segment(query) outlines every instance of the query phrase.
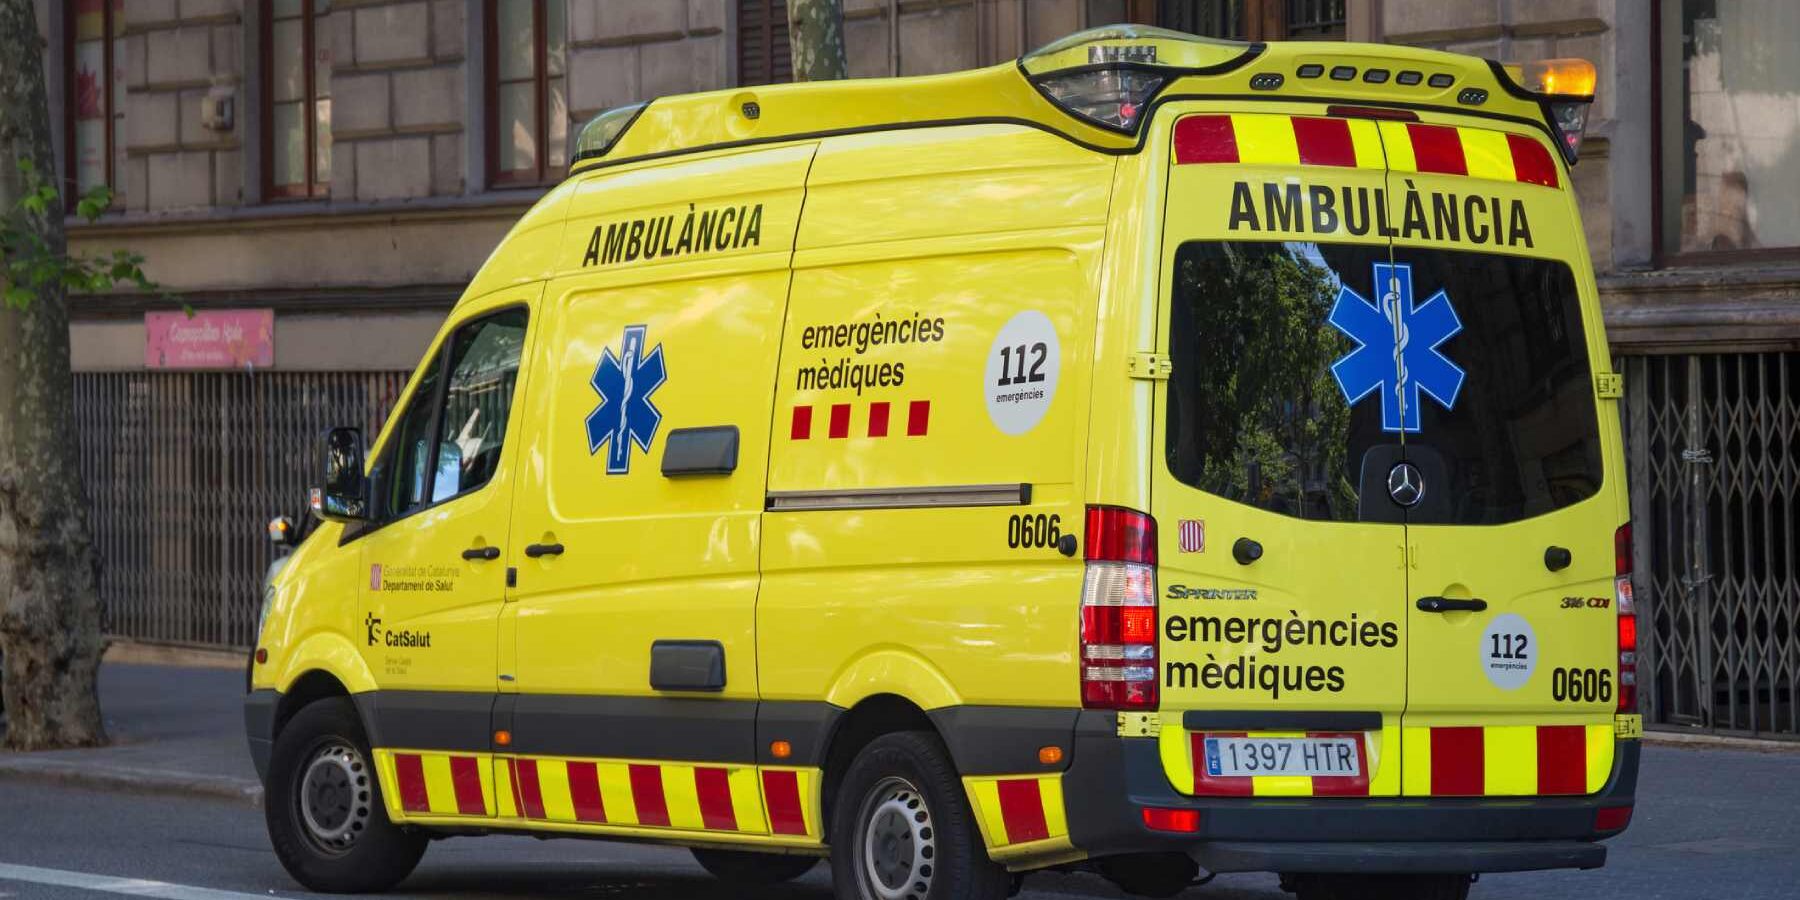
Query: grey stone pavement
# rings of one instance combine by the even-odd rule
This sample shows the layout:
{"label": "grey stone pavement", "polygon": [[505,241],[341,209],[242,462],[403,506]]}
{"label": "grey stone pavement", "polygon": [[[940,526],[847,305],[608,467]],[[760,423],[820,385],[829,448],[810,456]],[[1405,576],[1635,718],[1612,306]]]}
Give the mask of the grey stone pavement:
{"label": "grey stone pavement", "polygon": [[105,748],[22,754],[0,754],[0,777],[15,775],[131,790],[159,790],[217,796],[254,802],[262,795],[245,743],[242,706],[245,680],[243,670],[106,663],[100,673],[103,718],[113,743]]}
{"label": "grey stone pavement", "polygon": [[[103,707],[117,744],[104,749],[27,755],[0,754],[0,900],[127,896],[206,900],[243,900],[304,894],[281,870],[268,844],[250,766],[241,729],[242,672],[108,664],[102,675]],[[1609,863],[1602,871],[1490,875],[1474,888],[1473,900],[1778,900],[1800,899],[1800,751],[1758,752],[1740,748],[1654,745],[1646,748],[1637,816],[1627,834],[1611,842]],[[495,837],[451,839],[434,844],[418,871],[389,897],[519,898],[548,896],[717,900],[757,897],[829,900],[829,869],[822,865],[794,884],[758,891],[712,881],[683,850],[639,844]],[[1120,893],[1094,875],[1044,873],[1028,877],[1020,900],[1121,897]],[[1235,875],[1181,896],[1219,900],[1281,900],[1286,897],[1268,875]]]}

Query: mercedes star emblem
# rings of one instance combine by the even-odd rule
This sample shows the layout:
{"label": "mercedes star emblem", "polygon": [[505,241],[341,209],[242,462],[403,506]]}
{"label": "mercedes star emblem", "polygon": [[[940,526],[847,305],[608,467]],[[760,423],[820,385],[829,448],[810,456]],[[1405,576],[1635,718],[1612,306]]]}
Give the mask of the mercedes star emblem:
{"label": "mercedes star emblem", "polygon": [[1402,462],[1395,465],[1390,471],[1388,478],[1388,488],[1391,499],[1400,506],[1409,508],[1418,504],[1424,496],[1425,485],[1418,469],[1410,463]]}

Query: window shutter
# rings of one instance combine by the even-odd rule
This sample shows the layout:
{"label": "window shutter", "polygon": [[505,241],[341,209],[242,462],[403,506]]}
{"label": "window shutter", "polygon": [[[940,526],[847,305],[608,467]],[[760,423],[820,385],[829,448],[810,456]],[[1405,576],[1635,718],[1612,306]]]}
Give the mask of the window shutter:
{"label": "window shutter", "polygon": [[738,0],[738,82],[742,85],[753,85],[792,81],[792,65],[787,16],[786,0]]}

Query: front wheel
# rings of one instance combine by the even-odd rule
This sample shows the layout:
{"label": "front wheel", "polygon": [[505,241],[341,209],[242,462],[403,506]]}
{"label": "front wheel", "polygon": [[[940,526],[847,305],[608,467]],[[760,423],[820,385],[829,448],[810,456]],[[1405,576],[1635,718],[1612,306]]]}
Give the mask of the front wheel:
{"label": "front wheel", "polygon": [[265,817],[274,851],[291,876],[311,890],[335,893],[364,893],[382,891],[402,881],[416,866],[428,843],[424,836],[402,830],[388,821],[371,755],[353,704],[343,697],[306,705],[283,729],[273,745],[265,792]]}
{"label": "front wheel", "polygon": [[1296,900],[1467,900],[1472,880],[1469,875],[1297,875],[1284,878],[1282,884],[1296,895]]}
{"label": "front wheel", "polygon": [[960,782],[940,740],[924,732],[903,732],[881,736],[858,754],[845,776],[831,812],[831,863],[836,897],[859,900],[1001,900],[1009,894],[1010,876],[988,856]]}

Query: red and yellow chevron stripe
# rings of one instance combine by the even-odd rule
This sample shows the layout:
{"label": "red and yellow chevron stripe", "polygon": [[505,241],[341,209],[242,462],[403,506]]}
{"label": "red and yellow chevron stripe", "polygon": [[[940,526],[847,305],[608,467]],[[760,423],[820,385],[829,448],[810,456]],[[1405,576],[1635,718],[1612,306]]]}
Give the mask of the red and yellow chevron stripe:
{"label": "red and yellow chevron stripe", "polygon": [[376,758],[391,812],[399,818],[450,816],[495,817],[530,824],[669,829],[770,836],[788,844],[823,840],[818,808],[820,782],[817,769],[785,768],[618,760],[504,756],[401,750],[376,750]]}
{"label": "red and yellow chevron stripe", "polygon": [[488,816],[494,808],[494,788],[489,758],[483,755],[436,752],[384,752],[377,753],[378,765],[384,773],[390,805],[407,814],[465,816]]}
{"label": "red and yellow chevron stripe", "polygon": [[1022,845],[1042,845],[1047,841],[1059,846],[1067,843],[1068,830],[1061,786],[1061,774],[1045,775],[984,777],[967,777],[963,779],[982,835],[991,851],[1006,848],[1028,851],[1032,848]]}
{"label": "red and yellow chevron stripe", "polygon": [[1503,796],[1584,795],[1600,791],[1610,776],[1614,759],[1615,725],[1611,722],[1594,725],[1527,725],[1452,727],[1407,727],[1403,729],[1404,793],[1409,796]]}
{"label": "red and yellow chevron stripe", "polygon": [[1257,113],[1190,115],[1177,121],[1173,135],[1176,164],[1238,163],[1259,165],[1328,166],[1456,175],[1559,187],[1559,176],[1548,147],[1532,136],[1478,128],[1371,119],[1297,116]]}
{"label": "red and yellow chevron stripe", "polygon": [[549,758],[507,757],[497,760],[499,816],[536,821],[764,834],[769,832],[755,767]]}

